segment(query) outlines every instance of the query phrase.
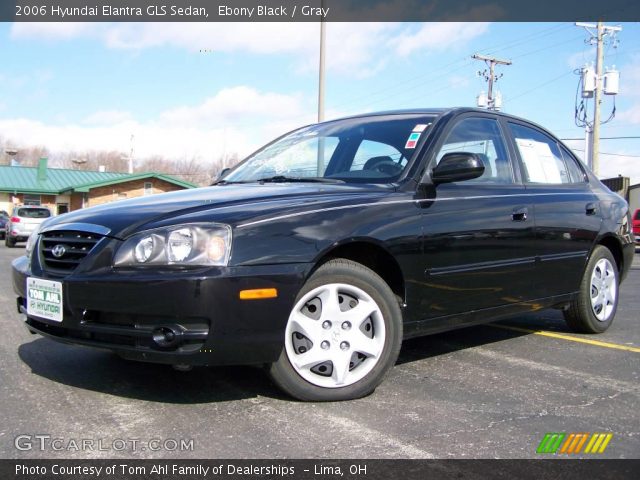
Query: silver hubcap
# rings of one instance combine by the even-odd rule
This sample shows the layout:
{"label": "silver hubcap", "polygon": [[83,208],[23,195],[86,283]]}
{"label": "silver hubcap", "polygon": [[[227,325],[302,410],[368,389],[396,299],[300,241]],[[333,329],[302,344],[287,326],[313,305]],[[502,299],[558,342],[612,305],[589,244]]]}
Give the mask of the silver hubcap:
{"label": "silver hubcap", "polygon": [[609,260],[603,258],[598,261],[593,270],[591,277],[590,299],[593,312],[597,319],[602,322],[607,321],[610,317],[616,304],[617,294],[617,287],[615,271],[613,266]]}
{"label": "silver hubcap", "polygon": [[320,387],[333,388],[348,386],[364,378],[376,365],[383,351],[386,333],[382,313],[376,302],[364,291],[351,285],[337,283],[320,286],[309,292],[297,302],[290,315],[286,329],[285,348],[289,361],[298,374],[307,381]]}

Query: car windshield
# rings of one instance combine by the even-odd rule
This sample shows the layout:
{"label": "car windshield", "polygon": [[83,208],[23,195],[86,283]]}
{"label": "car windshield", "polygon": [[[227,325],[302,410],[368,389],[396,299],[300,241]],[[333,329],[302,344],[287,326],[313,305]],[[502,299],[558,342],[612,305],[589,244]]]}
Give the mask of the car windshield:
{"label": "car windshield", "polygon": [[242,183],[262,181],[281,182],[290,181],[368,183],[387,183],[397,180],[405,169],[421,138],[426,135],[435,117],[431,115],[417,114],[385,115],[341,120],[305,127],[292,132],[269,144],[249,157],[226,175],[221,183]]}
{"label": "car windshield", "polygon": [[38,219],[43,218],[47,218],[51,216],[51,212],[45,208],[22,208],[17,210],[17,216],[24,218],[33,218]]}

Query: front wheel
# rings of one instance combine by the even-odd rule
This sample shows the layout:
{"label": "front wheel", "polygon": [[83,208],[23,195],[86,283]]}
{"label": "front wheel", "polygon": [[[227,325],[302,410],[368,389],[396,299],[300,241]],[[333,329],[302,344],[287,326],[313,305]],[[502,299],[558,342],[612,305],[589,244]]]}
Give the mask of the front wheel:
{"label": "front wheel", "polygon": [[580,290],[577,296],[570,305],[569,309],[565,311],[565,319],[569,327],[574,331],[580,333],[601,333],[607,330],[613,321],[618,306],[618,296],[619,276],[615,260],[609,249],[598,244],[594,250],[587,264],[580,286]]}
{"label": "front wheel", "polygon": [[376,388],[397,359],[402,339],[402,325],[401,314],[397,298],[383,279],[367,267],[349,260],[335,259],[324,264],[311,276],[298,295],[289,317],[285,331],[284,347],[278,361],[270,366],[270,375],[278,386],[297,399],[309,401],[335,401],[353,399],[368,395]]}

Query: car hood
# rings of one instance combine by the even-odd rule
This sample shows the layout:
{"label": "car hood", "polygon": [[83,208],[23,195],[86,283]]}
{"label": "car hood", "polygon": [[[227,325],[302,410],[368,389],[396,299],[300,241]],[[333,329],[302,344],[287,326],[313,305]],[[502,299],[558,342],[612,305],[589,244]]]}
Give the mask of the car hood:
{"label": "car hood", "polygon": [[221,185],[153,195],[127,200],[123,200],[75,211],[49,219],[45,224],[45,228],[61,227],[65,224],[83,223],[104,226],[110,230],[109,236],[123,238],[138,231],[175,222],[202,221],[204,215],[207,221],[222,222],[234,225],[281,214],[321,208],[334,205],[370,202],[392,191],[389,186],[325,184],[266,184]]}

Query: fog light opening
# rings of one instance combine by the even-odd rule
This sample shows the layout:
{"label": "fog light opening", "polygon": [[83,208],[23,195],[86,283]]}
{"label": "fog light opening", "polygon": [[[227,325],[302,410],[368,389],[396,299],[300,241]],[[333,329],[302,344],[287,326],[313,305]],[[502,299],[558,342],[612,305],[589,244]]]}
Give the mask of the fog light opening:
{"label": "fog light opening", "polygon": [[168,348],[177,347],[181,342],[182,332],[178,329],[174,327],[165,326],[156,328],[152,332],[152,339],[154,343],[158,346],[162,348]]}

